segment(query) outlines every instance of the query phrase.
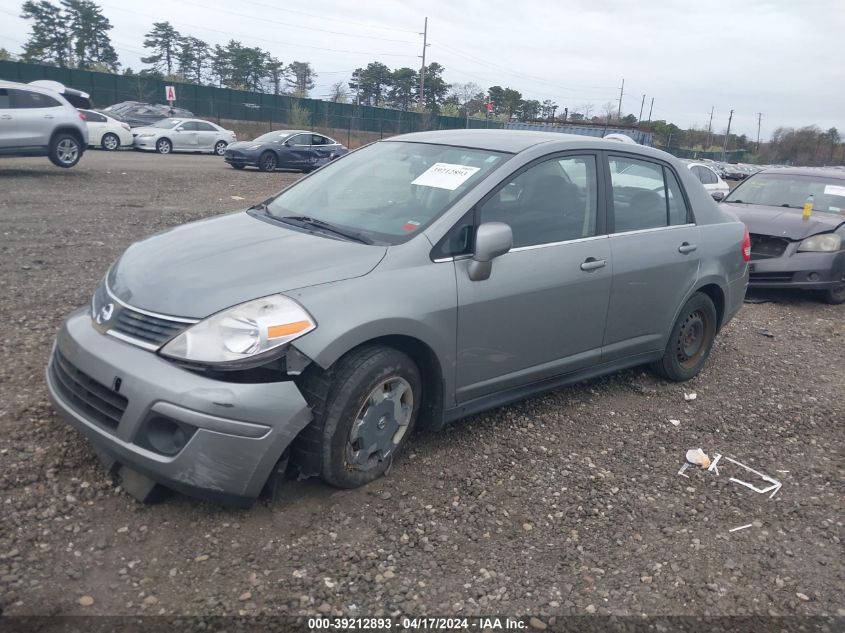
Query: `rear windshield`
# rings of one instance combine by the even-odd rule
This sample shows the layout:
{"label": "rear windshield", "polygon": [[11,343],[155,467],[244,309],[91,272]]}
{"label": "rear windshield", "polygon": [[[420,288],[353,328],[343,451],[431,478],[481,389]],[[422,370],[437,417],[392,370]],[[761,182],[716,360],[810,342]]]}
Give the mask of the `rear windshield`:
{"label": "rear windshield", "polygon": [[509,158],[510,154],[484,150],[441,145],[394,141],[386,141],[372,144],[337,160],[283,192],[269,203],[267,211],[272,217],[305,216],[362,233],[373,240],[390,244],[400,243],[428,225],[465,193],[480,182],[489,172]]}
{"label": "rear windshield", "polygon": [[775,173],[759,173],[751,177],[738,186],[724,199],[729,202],[792,208],[803,208],[808,196],[813,195],[813,210],[828,213],[845,214],[845,173],[841,179],[827,176],[810,174],[780,174]]}

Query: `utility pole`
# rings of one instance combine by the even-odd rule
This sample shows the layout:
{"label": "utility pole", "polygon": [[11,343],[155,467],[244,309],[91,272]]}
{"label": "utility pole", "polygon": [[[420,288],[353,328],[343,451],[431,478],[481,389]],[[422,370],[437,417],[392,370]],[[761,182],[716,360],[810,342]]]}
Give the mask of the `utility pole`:
{"label": "utility pole", "polygon": [[757,113],[758,115],[758,125],[757,136],[756,151],[759,151],[760,145],[760,137],[761,123],[762,113]]}
{"label": "utility pole", "polygon": [[723,144],[722,157],[722,162],[726,161],[726,156],[728,140],[729,137],[732,118],[734,111],[732,108],[730,112],[728,125]]}
{"label": "utility pole", "polygon": [[711,143],[712,137],[711,133],[712,131],[712,123],[714,112],[715,106],[711,106],[711,111],[708,126],[708,131],[707,140],[705,148],[705,152],[709,148]]}
{"label": "utility pole", "polygon": [[646,96],[647,95],[643,94],[639,116],[637,120],[638,127],[641,122],[642,115],[644,107],[644,104]]}
{"label": "utility pole", "polygon": [[654,97],[652,97],[651,102],[648,119],[648,125],[650,126],[651,121],[652,117],[653,107],[654,101]]}
{"label": "utility pole", "polygon": [[624,85],[625,81],[623,77],[622,81],[622,85],[620,89],[620,93],[619,102],[618,108],[617,119],[621,119],[621,113],[622,101],[624,93]]}
{"label": "utility pole", "polygon": [[427,41],[427,17],[425,17],[424,24],[424,31],[419,34],[423,35],[423,45],[421,59],[422,57],[422,64],[420,74],[420,104],[424,109],[425,105],[425,98],[424,94],[425,76],[426,64],[425,60],[426,56]]}

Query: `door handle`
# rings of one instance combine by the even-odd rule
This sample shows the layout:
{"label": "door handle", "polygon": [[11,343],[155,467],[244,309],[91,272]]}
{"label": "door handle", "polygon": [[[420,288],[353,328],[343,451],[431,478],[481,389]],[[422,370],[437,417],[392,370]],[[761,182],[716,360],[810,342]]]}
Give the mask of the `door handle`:
{"label": "door handle", "polygon": [[606,260],[596,260],[595,258],[589,257],[580,265],[581,270],[586,271],[591,271],[596,270],[602,268],[606,266]]}
{"label": "door handle", "polygon": [[687,254],[696,250],[697,246],[693,244],[689,244],[688,242],[684,242],[680,247],[679,245],[678,251],[683,254]]}
{"label": "door handle", "polygon": [[55,117],[51,114],[45,114],[44,117],[46,119],[52,119]]}
{"label": "door handle", "polygon": [[0,119],[7,120],[11,120],[13,117],[11,115],[7,115],[5,114],[1,116],[0,115]]}

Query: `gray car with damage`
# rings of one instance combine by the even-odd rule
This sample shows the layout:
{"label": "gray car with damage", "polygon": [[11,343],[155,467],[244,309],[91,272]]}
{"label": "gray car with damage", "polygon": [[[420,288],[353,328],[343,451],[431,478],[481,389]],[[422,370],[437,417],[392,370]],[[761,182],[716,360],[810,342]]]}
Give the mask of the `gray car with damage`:
{"label": "gray car with damage", "polygon": [[70,314],[60,329],[47,370],[47,384],[58,412],[91,440],[98,454],[137,498],[148,499],[156,484],[227,503],[248,504],[287,470],[346,488],[362,485],[384,474],[416,428],[436,429],[462,417],[570,383],[643,363],[677,382],[695,377],[707,360],[715,336],[743,304],[750,250],[746,228],[728,210],[719,208],[684,166],[667,154],[650,148],[563,134],[514,131],[462,130],[410,134],[375,143],[342,157],[250,209],[181,226],[132,245],[108,271],[89,305]]}

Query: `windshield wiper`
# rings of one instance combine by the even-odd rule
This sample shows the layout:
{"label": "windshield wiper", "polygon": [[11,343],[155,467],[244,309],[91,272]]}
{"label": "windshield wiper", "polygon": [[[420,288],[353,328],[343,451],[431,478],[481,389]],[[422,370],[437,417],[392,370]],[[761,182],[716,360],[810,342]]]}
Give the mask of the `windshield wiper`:
{"label": "windshield wiper", "polygon": [[799,209],[804,207],[802,207],[791,205],[787,203],[784,203],[778,206],[780,206],[781,207]]}
{"label": "windshield wiper", "polygon": [[350,240],[369,245],[374,243],[371,239],[356,231],[347,230],[325,221],[307,216],[298,215],[300,216],[272,216],[279,221],[302,227],[309,227],[328,232],[344,237]]}

